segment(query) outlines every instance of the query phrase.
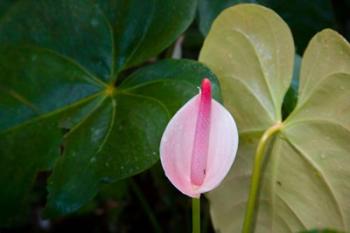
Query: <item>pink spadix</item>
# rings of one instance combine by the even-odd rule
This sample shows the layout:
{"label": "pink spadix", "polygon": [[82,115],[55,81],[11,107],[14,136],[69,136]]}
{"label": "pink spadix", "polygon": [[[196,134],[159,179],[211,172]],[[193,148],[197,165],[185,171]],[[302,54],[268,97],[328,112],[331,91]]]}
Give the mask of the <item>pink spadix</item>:
{"label": "pink spadix", "polygon": [[188,101],[173,117],[166,128],[161,141],[160,150],[161,162],[166,175],[173,185],[178,188],[181,192],[191,197],[199,197],[201,193],[204,193],[213,189],[219,185],[230,169],[235,158],[238,144],[238,134],[236,125],[234,120],[228,111],[219,103],[212,98],[211,93],[211,84],[209,79],[203,79],[200,93]]}

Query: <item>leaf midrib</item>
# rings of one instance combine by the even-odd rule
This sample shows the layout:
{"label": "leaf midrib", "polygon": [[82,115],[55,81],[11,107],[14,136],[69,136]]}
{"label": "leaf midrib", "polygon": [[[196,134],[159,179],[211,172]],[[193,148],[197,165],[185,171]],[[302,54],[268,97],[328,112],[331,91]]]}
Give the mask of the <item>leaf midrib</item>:
{"label": "leaf midrib", "polygon": [[[272,211],[272,215],[271,219],[272,223],[271,228],[271,232],[274,232],[274,222],[277,221],[275,215],[279,217],[284,222],[289,226],[289,225],[286,220],[282,217],[280,215],[275,209],[276,203],[276,198],[283,202],[299,222],[306,231],[308,229],[302,220],[297,214],[290,204],[282,197],[280,193],[276,191],[277,176],[278,172],[277,169],[279,165],[280,161],[280,157],[279,153],[277,153],[277,157],[275,157],[273,155],[271,151],[270,157],[274,157],[273,158],[268,158],[269,160],[271,159],[272,161],[272,176],[270,184],[271,186],[270,193],[272,201],[271,207]],[[277,141],[278,140],[282,140],[281,136],[281,132],[280,134],[275,136],[275,141],[272,142],[274,147],[278,146],[277,150],[281,149],[281,144],[276,145]]]}
{"label": "leaf midrib", "polygon": [[[135,45],[133,50],[128,56],[125,60],[124,64],[119,68],[118,72],[119,72],[126,68],[129,64],[128,64],[134,56],[135,54],[138,50],[144,41],[145,37],[146,37],[147,33],[143,33],[142,37],[140,39],[136,45]],[[150,12],[150,16],[149,20],[145,26],[144,32],[146,32],[148,31],[153,19],[156,7],[155,6],[155,0],[151,0],[153,1],[152,7],[152,11]]]}
{"label": "leaf midrib", "polygon": [[[107,87],[108,84],[107,84],[101,80],[93,74],[83,66],[82,65],[71,58],[52,49],[44,47],[39,47],[31,45],[25,46],[34,50],[36,49],[40,50],[45,51],[62,59],[74,66],[81,71],[87,75],[83,77],[86,81],[99,87]],[[84,78],[87,77],[89,78]]]}
{"label": "leaf midrib", "polygon": [[[276,118],[275,121],[279,121],[281,117],[278,116],[280,110],[277,107],[275,99],[272,93],[272,89],[271,87],[264,71],[265,71],[255,46],[254,47],[254,43],[250,40],[249,36],[245,35],[244,32],[240,31],[236,29],[232,29],[232,31],[242,35],[251,46],[251,47],[253,50],[259,65],[260,70],[262,75],[262,77],[266,86],[267,87],[269,96],[274,107],[275,112],[274,113]],[[242,16],[245,17],[245,15]]]}
{"label": "leaf midrib", "polygon": [[287,201],[286,203],[286,201],[280,194],[276,192],[277,193],[274,193],[276,196],[278,198],[284,203],[291,212],[299,222],[304,229],[305,230],[307,230],[307,228],[305,224],[302,220],[296,213],[295,211]]}
{"label": "leaf midrib", "polygon": [[[34,48],[38,49],[45,50],[65,60],[78,67],[83,71],[90,77],[93,82],[99,86],[106,86],[107,84],[100,79],[98,78],[79,63],[74,60],[69,56],[63,54],[50,48],[32,45],[26,45],[26,47]],[[109,79],[112,81],[114,81],[113,79],[115,71],[115,44],[114,31],[112,26],[104,11],[97,5],[96,6],[91,3],[91,8],[96,7],[101,15],[107,26],[109,30],[109,32],[111,39],[111,44],[112,52],[111,50],[112,60],[111,68],[110,72],[111,72]],[[19,0],[19,1],[10,6],[8,10],[4,13],[2,17],[0,17],[0,26],[1,26],[4,20],[11,15],[12,11],[17,8],[20,4],[24,4],[26,2],[23,0]]]}
{"label": "leaf midrib", "polygon": [[105,12],[101,9],[99,5],[94,6],[97,8],[108,27],[111,39],[111,43],[112,43],[111,47],[112,49],[111,54],[112,60],[110,74],[109,78],[113,83],[115,76],[115,66],[116,58],[115,49],[115,45],[114,30],[112,25]]}
{"label": "leaf midrib", "polygon": [[310,166],[318,175],[317,178],[318,176],[323,184],[324,182],[324,184],[329,195],[333,201],[336,207],[338,213],[341,220],[342,226],[346,229],[345,219],[343,211],[335,193],[334,192],[332,186],[329,181],[328,181],[324,172],[307,154],[307,153],[297,146],[290,138],[286,137],[285,139],[288,144],[292,147],[303,160],[307,162]]}
{"label": "leaf midrib", "polygon": [[0,132],[0,135],[5,134],[18,129],[25,126],[47,118],[61,113],[65,111],[69,110],[80,105],[92,100],[95,98],[99,97],[101,95],[101,91],[85,97],[68,105],[65,106],[46,113],[36,117],[32,118],[21,123],[16,125],[15,126],[4,130],[5,131]]}
{"label": "leaf midrib", "polygon": [[265,111],[269,117],[269,118],[271,121],[270,123],[272,126],[275,121],[273,114],[273,112],[272,114],[262,102],[260,98],[255,94],[255,91],[252,91],[249,85],[242,80],[241,80],[242,78],[238,77],[240,76],[230,74],[232,75],[229,75],[230,78],[235,80],[241,83],[247,89],[249,94],[254,97],[259,104]]}

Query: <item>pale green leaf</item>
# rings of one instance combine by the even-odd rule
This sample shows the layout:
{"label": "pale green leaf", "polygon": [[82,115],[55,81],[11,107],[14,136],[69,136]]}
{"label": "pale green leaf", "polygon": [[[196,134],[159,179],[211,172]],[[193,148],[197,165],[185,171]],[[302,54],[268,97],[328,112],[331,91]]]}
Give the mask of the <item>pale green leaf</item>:
{"label": "pale green leaf", "polygon": [[[271,142],[267,151],[259,199],[256,226],[256,233],[273,233],[296,232],[309,229],[323,229],[328,228],[348,232],[350,227],[350,143],[350,47],[348,42],[334,31],[325,30],[314,36],[307,49],[302,60],[298,102],[297,106],[283,124],[281,131]],[[261,119],[267,119],[266,115],[278,116],[281,111],[280,104],[260,112],[255,101],[247,101],[247,96],[251,96],[265,84],[261,82],[261,75],[252,73],[247,67],[243,72],[234,64],[242,63],[251,51],[251,46],[241,43],[241,39],[236,35],[240,16],[243,25],[250,25],[250,22],[261,22],[261,15],[269,13],[264,22],[269,22],[277,16],[267,9],[252,5],[241,5],[227,10],[216,20],[202,51],[201,60],[209,65],[218,76],[222,84],[224,101],[238,121],[238,126],[241,130],[238,157],[230,173],[221,186],[208,195],[211,203],[211,213],[215,229],[222,233],[241,232],[248,194],[253,159],[257,143],[262,132],[277,122],[280,118],[272,118],[270,122],[266,121],[261,123]],[[281,69],[279,73],[285,76],[269,76],[271,89],[260,93],[257,98],[265,104],[268,98],[271,103],[280,103],[286,90],[285,85],[280,85],[282,77],[289,83],[290,67],[288,71]],[[250,44],[261,49],[270,43],[258,37],[267,27],[260,26],[251,30],[251,37],[256,39]],[[243,92],[238,82],[248,82],[257,88]],[[284,54],[291,60],[293,55],[274,46],[271,53]],[[258,123],[261,130],[253,134],[251,129]],[[260,56],[262,65],[271,59],[267,56]],[[282,59],[272,61],[274,67],[281,64]],[[275,43],[282,43],[284,37],[282,35]],[[291,37],[285,28],[284,36]],[[274,29],[279,32],[283,31],[275,25]],[[244,15],[254,12],[249,18]],[[237,81],[232,82],[232,77],[236,77]],[[226,41],[221,38],[233,38]],[[254,69],[253,64],[250,69]]]}
{"label": "pale green leaf", "polygon": [[234,115],[237,121],[240,131],[260,131],[265,129],[275,122],[281,121],[281,109],[283,98],[289,86],[292,75],[294,52],[293,40],[289,29],[279,16],[269,9],[257,5],[249,4],[242,4],[225,10],[215,21],[200,53],[200,60],[209,66],[219,78],[222,86],[224,103]]}

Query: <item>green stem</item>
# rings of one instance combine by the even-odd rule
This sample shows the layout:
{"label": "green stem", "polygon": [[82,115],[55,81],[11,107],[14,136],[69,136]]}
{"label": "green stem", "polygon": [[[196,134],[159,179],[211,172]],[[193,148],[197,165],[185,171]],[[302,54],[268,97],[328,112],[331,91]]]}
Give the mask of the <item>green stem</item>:
{"label": "green stem", "polygon": [[254,229],[255,212],[257,203],[257,199],[260,186],[261,177],[262,171],[262,166],[264,159],[264,153],[269,139],[282,128],[282,123],[279,122],[271,127],[265,131],[258,144],[255,156],[253,168],[252,173],[250,189],[247,206],[243,226],[242,233],[252,233]]}
{"label": "green stem", "polygon": [[151,223],[152,226],[155,233],[161,233],[162,231],[160,225],[157,220],[154,213],[153,212],[146,199],[135,181],[131,179],[130,182],[131,188],[132,190],[136,195],[143,209]]}
{"label": "green stem", "polygon": [[192,198],[192,233],[200,233],[200,197],[198,198]]}

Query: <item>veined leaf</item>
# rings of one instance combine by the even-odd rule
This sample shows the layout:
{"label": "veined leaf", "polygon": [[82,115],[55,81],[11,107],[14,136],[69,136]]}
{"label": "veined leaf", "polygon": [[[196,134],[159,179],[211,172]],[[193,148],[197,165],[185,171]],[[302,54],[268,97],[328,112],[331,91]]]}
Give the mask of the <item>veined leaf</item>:
{"label": "veined leaf", "polygon": [[207,35],[214,20],[219,14],[220,12],[229,7],[242,3],[257,3],[273,9],[275,11],[287,22],[291,29],[295,38],[299,38],[296,42],[297,52],[301,54],[304,52],[308,42],[315,33],[326,27],[336,28],[336,22],[334,13],[332,8],[332,4],[330,0],[319,0],[309,1],[297,0],[291,1],[269,0],[214,0],[216,1],[208,0],[199,0],[199,28],[203,35]]}
{"label": "veined leaf", "polygon": [[114,33],[114,48],[116,60],[115,63],[115,69],[118,71],[142,62],[151,57],[156,55],[171,44],[177,36],[183,32],[193,20],[197,4],[197,0],[151,0],[144,1],[134,0],[125,1],[121,0],[93,0],[104,12],[109,21]]}
{"label": "veined leaf", "polygon": [[[1,127],[1,170],[1,198],[2,220],[6,219],[9,210],[12,215],[17,217],[18,207],[24,205],[25,195],[29,190],[37,171],[50,169],[59,155],[61,144],[65,151],[55,166],[53,174],[49,180],[48,214],[53,215],[68,213],[75,210],[92,198],[97,191],[100,182],[110,182],[139,173],[154,164],[158,159],[158,151],[159,141],[163,130],[172,113],[191,97],[197,93],[201,78],[205,76],[213,79],[215,92],[218,93],[218,86],[212,73],[202,65],[186,60],[170,60],[162,62],[139,71],[123,84],[115,89],[101,84],[79,67],[45,49],[31,48],[13,49],[6,48],[1,51],[0,61],[11,60],[13,65],[0,68],[7,76],[1,76],[0,111]],[[64,129],[71,129],[65,136]],[[170,102],[170,98],[176,97],[176,101]]]}
{"label": "veined leaf", "polygon": [[274,123],[282,120],[281,109],[283,98],[290,84],[292,76],[294,53],[294,49],[293,42],[290,31],[285,23],[272,11],[256,5],[249,5],[243,4],[236,7],[230,8],[224,11],[214,23],[213,27],[204,43],[203,48],[200,54],[200,60],[208,65],[215,74],[219,77],[223,93],[223,99],[226,106],[234,115],[241,133],[254,132],[259,132],[263,131]]}
{"label": "veined leaf", "polygon": [[[138,173],[152,166],[158,159],[158,148],[161,135],[172,113],[190,98],[199,92],[197,87],[203,77],[211,78],[218,99],[218,86],[214,76],[206,67],[196,62],[185,60],[168,60],[145,68],[136,72],[116,86],[115,81],[120,71],[154,56],[176,39],[179,34],[185,30],[193,18],[196,1],[142,1],[148,8],[132,8],[136,1],[100,1],[80,0],[74,1],[30,0],[17,2],[8,9],[0,21],[0,124],[0,225],[7,225],[18,222],[21,218],[21,212],[28,204],[27,197],[38,171],[53,169],[53,173],[49,179],[48,189],[49,193],[47,207],[45,211],[48,216],[62,215],[78,209],[94,196],[102,182],[112,182]],[[125,24],[131,16],[134,24]],[[152,7],[152,15],[148,10]]]}
{"label": "veined leaf", "polygon": [[74,60],[105,81],[117,78],[117,74],[126,68],[144,61],[152,56],[156,55],[172,43],[189,25],[193,19],[196,7],[196,0],[158,0],[132,1],[114,0],[58,0],[32,0],[26,1],[22,0],[15,4],[0,21],[0,43],[30,44],[51,49]]}
{"label": "veined leaf", "polygon": [[[347,232],[350,227],[350,182],[350,159],[349,155],[350,125],[350,47],[348,42],[333,30],[324,30],[316,35],[309,44],[302,60],[298,104],[289,117],[283,122],[280,131],[270,143],[267,152],[259,198],[259,205],[255,233],[271,233],[296,232],[308,229],[321,229],[328,228]],[[249,189],[252,161],[261,132],[279,122],[280,118],[270,118],[266,116],[279,116],[281,106],[275,104],[276,108],[268,107],[275,103],[281,103],[290,81],[292,61],[294,55],[291,43],[292,39],[287,27],[278,16],[266,8],[254,5],[240,5],[224,11],[215,21],[201,52],[200,60],[207,64],[217,75],[223,86],[223,100],[236,118],[240,132],[240,144],[238,158],[229,175],[220,187],[209,194],[212,218],[216,229],[221,232],[241,232]],[[272,87],[263,92],[259,92],[266,84],[261,82],[261,74],[250,72],[255,69],[254,60],[260,61],[262,70],[270,68],[279,71],[265,76]],[[250,47],[238,36],[238,32],[246,36],[250,42]],[[283,54],[285,58],[275,59],[270,55]],[[245,90],[239,84],[251,82]],[[263,108],[257,109],[257,101],[262,101]],[[257,96],[253,101],[247,98],[255,94]],[[273,40],[276,32],[280,33],[277,40]],[[267,39],[261,36],[265,33],[271,36]],[[250,28],[250,34],[246,33],[246,28]],[[264,67],[270,61],[273,65]],[[284,67],[285,61],[290,61]],[[261,129],[256,131],[251,128]]]}

